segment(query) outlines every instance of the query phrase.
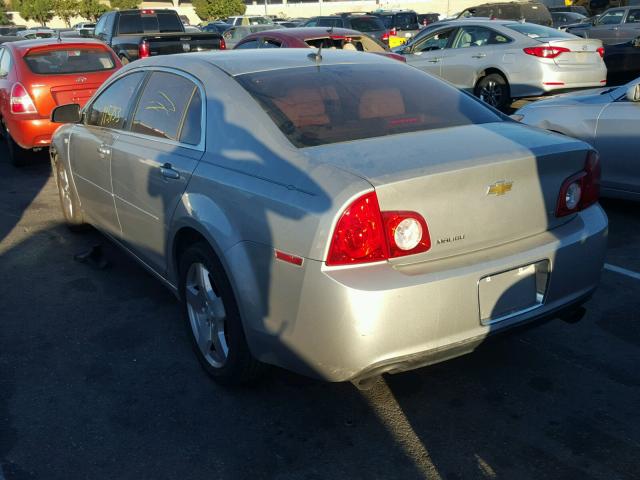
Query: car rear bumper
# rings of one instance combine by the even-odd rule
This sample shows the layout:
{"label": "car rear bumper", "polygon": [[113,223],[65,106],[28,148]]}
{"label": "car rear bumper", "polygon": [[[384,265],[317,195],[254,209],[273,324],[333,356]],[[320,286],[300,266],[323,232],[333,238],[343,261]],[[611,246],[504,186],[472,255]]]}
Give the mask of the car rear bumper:
{"label": "car rear bumper", "polygon": [[[446,360],[472,351],[491,334],[545,317],[585,300],[598,285],[604,260],[607,232],[607,217],[598,205],[579,213],[566,224],[551,231],[494,248],[416,265],[394,266],[386,262],[351,268],[327,268],[324,263],[305,259],[302,268],[273,260],[261,286],[268,291],[268,300],[260,306],[254,289],[240,286],[239,302],[245,318],[245,329],[251,350],[260,360],[330,381],[359,380],[378,373],[401,371]],[[480,279],[541,261],[548,262],[549,272],[543,302],[532,309],[521,309],[494,323],[481,322],[479,291]],[[263,315],[245,317],[246,312],[257,305]]]}
{"label": "car rear bumper", "polygon": [[6,123],[11,136],[16,143],[24,149],[28,149],[46,147],[50,145],[52,136],[55,131],[61,124],[53,123],[47,118],[21,118],[15,115],[11,118],[7,118]]}
{"label": "car rear bumper", "polygon": [[514,98],[542,95],[546,93],[567,90],[602,87],[606,85],[607,71],[604,62],[592,65],[559,66],[554,63],[543,63],[534,59],[534,62],[526,62],[529,66],[510,79],[512,94]]}

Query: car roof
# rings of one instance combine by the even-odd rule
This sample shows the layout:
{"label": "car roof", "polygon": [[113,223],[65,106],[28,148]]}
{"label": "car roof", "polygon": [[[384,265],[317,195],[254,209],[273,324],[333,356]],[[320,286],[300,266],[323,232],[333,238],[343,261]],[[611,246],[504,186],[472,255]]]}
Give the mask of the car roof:
{"label": "car roof", "polygon": [[[174,68],[189,71],[191,65],[200,65],[205,62],[219,68],[229,75],[234,76],[257,72],[281,70],[303,67],[314,67],[318,65],[312,56],[318,50],[290,48],[292,49],[252,49],[202,52],[151,57],[131,63],[122,70],[150,66]],[[355,51],[331,50],[322,50],[321,54],[322,58],[319,64],[320,68],[324,65],[355,64],[378,64],[392,62],[402,65],[399,61],[390,59],[385,56]]]}
{"label": "car roof", "polygon": [[59,40],[56,36],[51,38],[43,38],[24,40],[8,43],[14,50],[21,52],[21,53],[31,49],[46,46],[52,46],[77,45],[94,45],[107,47],[104,43],[96,39],[92,39],[83,37],[61,37]]}
{"label": "car roof", "polygon": [[[267,32],[275,37],[282,38],[295,38],[301,40],[318,38],[332,35],[343,36],[356,36],[360,37],[364,35],[363,33],[355,30],[342,28],[335,28],[331,29],[327,27],[295,27],[297,28],[280,29]],[[253,33],[243,39],[243,40],[265,35],[266,31]]]}

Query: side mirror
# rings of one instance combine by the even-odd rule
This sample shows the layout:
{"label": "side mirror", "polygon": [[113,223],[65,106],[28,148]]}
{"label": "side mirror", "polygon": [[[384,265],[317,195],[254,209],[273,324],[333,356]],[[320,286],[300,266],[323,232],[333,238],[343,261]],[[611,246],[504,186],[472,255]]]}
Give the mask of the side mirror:
{"label": "side mirror", "polygon": [[640,102],[640,84],[636,84],[627,89],[626,96],[627,100],[631,102]]}
{"label": "side mirror", "polygon": [[82,117],[80,110],[80,105],[76,104],[67,104],[54,108],[51,114],[51,121],[55,123],[79,123]]}

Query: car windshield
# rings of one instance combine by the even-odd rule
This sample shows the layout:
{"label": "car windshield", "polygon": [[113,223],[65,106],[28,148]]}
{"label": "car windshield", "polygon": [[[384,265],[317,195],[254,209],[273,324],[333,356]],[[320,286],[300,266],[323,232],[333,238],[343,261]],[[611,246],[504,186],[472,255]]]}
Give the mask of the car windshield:
{"label": "car windshield", "polygon": [[540,40],[544,40],[554,38],[562,38],[575,39],[574,35],[566,33],[556,29],[539,25],[527,23],[514,23],[505,25],[506,27],[530,38]]}
{"label": "car windshield", "polygon": [[58,48],[51,50],[30,52],[23,58],[31,71],[36,74],[70,74],[94,72],[110,70],[115,68],[114,60],[108,51],[102,48],[71,48],[67,49]]}
{"label": "car windshield", "polygon": [[313,66],[257,72],[240,75],[235,78],[255,99],[287,138],[296,146],[300,148],[411,132],[501,121],[501,117],[472,97],[414,68],[392,64],[342,65]]}

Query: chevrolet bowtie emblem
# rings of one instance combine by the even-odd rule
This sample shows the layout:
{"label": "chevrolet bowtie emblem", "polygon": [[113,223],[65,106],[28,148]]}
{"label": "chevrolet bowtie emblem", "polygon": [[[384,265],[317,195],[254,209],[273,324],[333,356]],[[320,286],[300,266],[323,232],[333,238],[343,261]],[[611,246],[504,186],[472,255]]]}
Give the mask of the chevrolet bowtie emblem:
{"label": "chevrolet bowtie emblem", "polygon": [[500,181],[488,186],[487,195],[493,195],[500,196],[504,195],[509,192],[512,188],[513,182],[509,181]]}

